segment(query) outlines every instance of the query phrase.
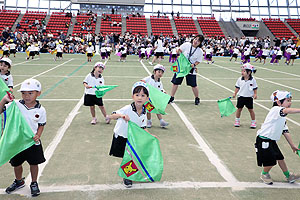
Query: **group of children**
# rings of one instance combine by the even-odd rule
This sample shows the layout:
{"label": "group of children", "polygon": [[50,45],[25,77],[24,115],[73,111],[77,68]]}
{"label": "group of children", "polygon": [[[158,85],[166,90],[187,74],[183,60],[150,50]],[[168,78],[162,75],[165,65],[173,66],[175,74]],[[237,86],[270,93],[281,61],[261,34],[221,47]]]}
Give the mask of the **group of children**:
{"label": "group of children", "polygon": [[[85,88],[84,105],[89,106],[92,118],[91,125],[97,124],[95,105],[99,106],[107,124],[113,119],[117,120],[115,127],[110,151],[109,155],[122,158],[124,154],[127,138],[127,129],[129,120],[146,130],[152,127],[151,113],[147,113],[144,105],[149,99],[149,90],[147,84],[151,85],[165,93],[161,79],[165,71],[165,67],[159,64],[154,66],[152,75],[144,78],[134,84],[131,91],[133,102],[129,105],[125,106],[109,115],[107,115],[102,98],[97,98],[95,94],[96,86],[104,85],[103,71],[107,68],[102,62],[97,62],[90,73],[84,79],[83,84]],[[290,173],[287,167],[282,154],[276,143],[283,134],[294,152],[299,150],[294,144],[288,131],[286,124],[286,114],[300,113],[300,109],[290,108],[292,98],[289,92],[278,90],[272,93],[271,98],[273,102],[273,107],[270,111],[261,127],[258,131],[255,145],[257,156],[257,162],[258,166],[263,166],[263,170],[260,178],[267,184],[273,184],[269,171],[278,163],[288,181],[292,183],[300,178],[297,174]],[[6,189],[6,193],[10,193],[25,186],[25,183],[22,175],[23,170],[22,165],[26,160],[29,164],[32,177],[32,182],[30,186],[32,196],[38,196],[40,192],[37,181],[38,169],[38,164],[45,162],[41,141],[40,139],[46,122],[46,112],[44,108],[36,99],[41,93],[41,83],[34,79],[27,79],[21,85],[20,91],[22,95],[22,99],[16,103],[35,135],[33,138],[36,144],[13,157],[10,162],[14,168],[15,176],[14,182]],[[251,128],[256,128],[255,115],[253,109],[253,99],[257,99],[257,85],[255,79],[251,74],[257,72],[251,64],[247,63],[242,66],[241,76],[236,83],[236,88],[233,97],[238,96],[236,117],[234,126],[240,127],[240,116],[244,105],[248,108],[251,118]],[[13,62],[8,58],[1,58],[0,63],[1,77],[12,91],[13,87],[13,80],[10,71]],[[12,100],[11,96],[7,95],[0,102],[0,112],[4,111]],[[162,115],[157,115],[162,128],[168,127],[168,123],[162,119]],[[132,187],[132,181],[128,179],[123,179],[125,187]],[[38,120],[36,113],[38,113]]]}

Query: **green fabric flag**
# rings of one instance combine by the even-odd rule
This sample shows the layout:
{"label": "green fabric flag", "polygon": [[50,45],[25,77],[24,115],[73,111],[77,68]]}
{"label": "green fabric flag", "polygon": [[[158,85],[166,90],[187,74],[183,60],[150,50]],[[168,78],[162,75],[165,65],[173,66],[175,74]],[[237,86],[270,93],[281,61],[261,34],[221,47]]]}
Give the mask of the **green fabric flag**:
{"label": "green fabric flag", "polygon": [[171,97],[171,96],[162,92],[158,89],[151,85],[147,84],[149,91],[149,101],[148,101],[144,104],[148,112],[157,114],[161,114],[166,115],[165,110]]}
{"label": "green fabric flag", "polygon": [[184,77],[189,74],[191,69],[192,69],[191,64],[187,58],[185,57],[183,53],[181,53],[177,60],[171,67],[171,71],[175,73],[176,73],[176,78],[183,77]]}
{"label": "green fabric flag", "polygon": [[21,112],[15,102],[13,101],[9,107],[6,110],[4,114],[3,132],[0,141],[0,167],[13,157],[19,153],[30,147],[35,144],[34,139],[33,141],[34,134],[32,130],[28,124],[26,120],[21,113]]}
{"label": "green fabric flag", "polygon": [[118,87],[118,85],[105,85],[103,86],[95,86],[95,87],[97,90],[95,92],[97,98],[102,98],[105,94],[107,92],[115,88],[116,87]]}
{"label": "green fabric flag", "polygon": [[5,83],[1,77],[0,79],[0,100],[2,100],[2,99],[7,93],[8,92],[10,91],[8,87]]}
{"label": "green fabric flag", "polygon": [[[300,158],[300,150],[297,150],[297,153]],[[298,149],[300,149],[300,144],[299,142]]]}
{"label": "green fabric flag", "polygon": [[134,123],[130,121],[128,123],[128,137],[122,162],[119,169],[118,174],[120,177],[128,179],[134,181],[145,182],[149,182],[160,181],[162,175],[163,169],[163,160],[160,148],[158,139],[147,132]]}
{"label": "green fabric flag", "polygon": [[232,98],[230,97],[216,101],[218,102],[219,109],[221,114],[221,117],[226,116],[228,116],[235,112],[237,110],[235,106],[233,104],[230,99]]}

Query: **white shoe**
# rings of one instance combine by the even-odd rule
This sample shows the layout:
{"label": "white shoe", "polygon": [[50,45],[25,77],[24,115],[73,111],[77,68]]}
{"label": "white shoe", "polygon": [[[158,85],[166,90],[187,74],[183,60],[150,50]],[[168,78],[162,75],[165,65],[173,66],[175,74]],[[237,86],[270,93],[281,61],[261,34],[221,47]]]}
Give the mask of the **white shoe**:
{"label": "white shoe", "polygon": [[167,127],[169,124],[170,123],[163,121],[165,120],[161,120],[160,122],[160,126],[163,128]]}
{"label": "white shoe", "polygon": [[152,127],[152,121],[148,120],[147,122],[147,126],[145,127],[150,128]]}
{"label": "white shoe", "polygon": [[153,65],[153,63],[151,62],[148,63],[151,65]]}
{"label": "white shoe", "polygon": [[108,115],[105,117],[106,124],[109,124],[111,120]]}
{"label": "white shoe", "polygon": [[97,123],[97,119],[95,118],[93,118],[91,122],[92,125],[95,125]]}

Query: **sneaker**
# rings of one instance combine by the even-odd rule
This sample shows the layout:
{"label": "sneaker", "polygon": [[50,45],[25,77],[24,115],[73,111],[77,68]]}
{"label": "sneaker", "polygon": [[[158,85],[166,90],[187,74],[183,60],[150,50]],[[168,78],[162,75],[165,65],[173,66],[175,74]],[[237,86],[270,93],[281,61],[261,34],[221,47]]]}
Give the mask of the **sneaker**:
{"label": "sneaker", "polygon": [[171,103],[173,103],[174,99],[174,97],[172,95],[171,98],[169,100],[168,104]]}
{"label": "sneaker", "polygon": [[145,127],[150,128],[152,127],[152,121],[148,120],[147,121],[147,126]]}
{"label": "sneaker", "polygon": [[154,64],[151,62],[148,63],[152,66]]}
{"label": "sneaker", "polygon": [[250,126],[250,128],[255,129],[256,129],[256,122],[252,122]]}
{"label": "sneaker", "polygon": [[195,105],[198,105],[200,102],[200,98],[196,97],[195,100]]}
{"label": "sneaker", "polygon": [[160,126],[163,128],[167,127],[169,124],[169,123],[163,120],[160,121]]}
{"label": "sneaker", "polygon": [[17,180],[15,179],[14,181],[10,186],[6,188],[5,192],[8,194],[9,194],[14,191],[24,187],[25,185],[24,179],[26,178],[22,178],[21,180]]}
{"label": "sneaker", "polygon": [[91,122],[92,125],[95,125],[97,121],[96,117],[95,119],[94,117]]}
{"label": "sneaker", "polygon": [[124,186],[127,188],[131,188],[132,186],[132,181],[128,179],[123,179]]}
{"label": "sneaker", "polygon": [[36,182],[32,182],[30,186],[31,192],[32,197],[36,197],[36,196],[40,195],[40,191],[38,185],[38,183]]}
{"label": "sneaker", "polygon": [[273,184],[273,180],[271,178],[270,174],[264,174],[266,175],[262,174],[261,175],[260,177],[261,179],[265,184],[272,185]]}
{"label": "sneaker", "polygon": [[289,178],[287,178],[287,181],[290,183],[294,183],[295,181],[300,179],[300,175],[292,173],[291,172]]}
{"label": "sneaker", "polygon": [[106,124],[109,124],[111,120],[107,115],[105,118]]}
{"label": "sneaker", "polygon": [[234,126],[236,127],[240,127],[240,121],[239,120],[235,120]]}

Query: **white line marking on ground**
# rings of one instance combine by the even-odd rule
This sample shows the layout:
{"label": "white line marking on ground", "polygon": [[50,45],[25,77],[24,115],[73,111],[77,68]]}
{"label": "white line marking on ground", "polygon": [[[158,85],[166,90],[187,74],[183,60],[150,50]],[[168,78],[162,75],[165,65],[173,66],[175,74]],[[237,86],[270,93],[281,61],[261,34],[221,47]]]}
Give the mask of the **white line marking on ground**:
{"label": "white line marking on ground", "polygon": [[[234,91],[214,81],[203,76],[204,75],[196,74],[199,76],[206,80],[207,80],[215,84],[216,85],[217,85],[230,92],[231,92],[233,95]],[[269,111],[270,109],[266,107],[261,104],[256,102],[256,100],[254,100],[254,104],[255,104]],[[300,123],[297,122],[287,117],[286,118],[286,119],[298,126],[300,126]]]}
{"label": "white line marking on ground", "polygon": [[[185,124],[188,129],[199,145],[200,147],[208,158],[208,159],[211,163],[211,164],[215,166],[217,170],[224,179],[228,182],[238,182],[238,181],[230,171],[219,158],[216,153],[215,154],[196,130],[190,122],[182,111],[175,103],[171,103],[171,104],[182,120]],[[149,75],[151,75],[151,73],[142,62],[140,62]]]}
{"label": "white line marking on ground", "polygon": [[[54,67],[39,74],[33,76],[30,78],[34,78],[46,73],[55,69],[65,64],[66,63],[67,63],[73,60],[73,58],[65,62]],[[19,83],[14,86],[15,87],[17,87],[23,83]]]}
{"label": "white line marking on ground", "polygon": [[[191,189],[214,188],[230,188],[234,189],[243,188],[257,188],[280,189],[295,189],[299,190],[299,184],[295,183],[291,184],[283,182],[276,182],[272,185],[268,185],[263,183],[257,182],[193,182],[189,181],[175,182],[171,182],[163,181],[165,182],[143,183],[134,183],[131,189],[125,188],[123,184],[105,184],[83,185],[70,185],[44,186],[40,185],[40,189],[42,193],[67,192],[76,192],[74,191],[85,192],[109,191],[126,190],[134,190],[157,189]],[[0,195],[8,195],[4,191],[6,189],[0,189]],[[20,192],[14,192],[17,194],[22,191],[27,189],[23,188],[18,191]]]}
{"label": "white line marking on ground", "polygon": [[[263,80],[263,81],[271,83],[277,85],[291,89],[295,90],[300,92],[300,89],[299,89],[289,86],[275,82],[268,80],[266,80],[266,79],[255,76],[255,79],[259,80]],[[236,73],[240,73],[240,71],[235,70],[227,68],[223,66],[215,64],[212,64],[220,68],[228,70]]]}
{"label": "white line marking on ground", "polygon": [[[288,75],[296,77],[299,77],[300,79],[300,75],[290,73],[282,71],[271,69],[259,66],[255,65],[256,68],[263,69],[269,71],[275,72]],[[290,68],[289,66],[288,68]]]}
{"label": "white line marking on ground", "polygon": [[[23,63],[27,63],[32,61],[34,60],[26,60],[26,61],[14,64],[13,65],[13,66],[22,65],[20,64],[27,65]],[[36,59],[39,60],[41,58]],[[29,63],[28,65],[30,65]]]}
{"label": "white line marking on ground", "polygon": [[[51,102],[62,101],[78,101],[81,99],[41,99],[38,101],[47,101]],[[132,99],[103,99],[103,101],[132,101]],[[186,99],[177,99],[173,101],[177,102],[194,102],[194,100]],[[216,99],[212,100],[214,99],[209,100],[205,99],[201,99],[201,102],[212,102],[216,103],[218,100]],[[257,102],[266,102],[270,103],[270,100],[254,100]],[[291,101],[296,102],[300,102],[300,100],[296,100],[294,99]],[[231,101],[238,101],[235,99],[231,99]]]}

